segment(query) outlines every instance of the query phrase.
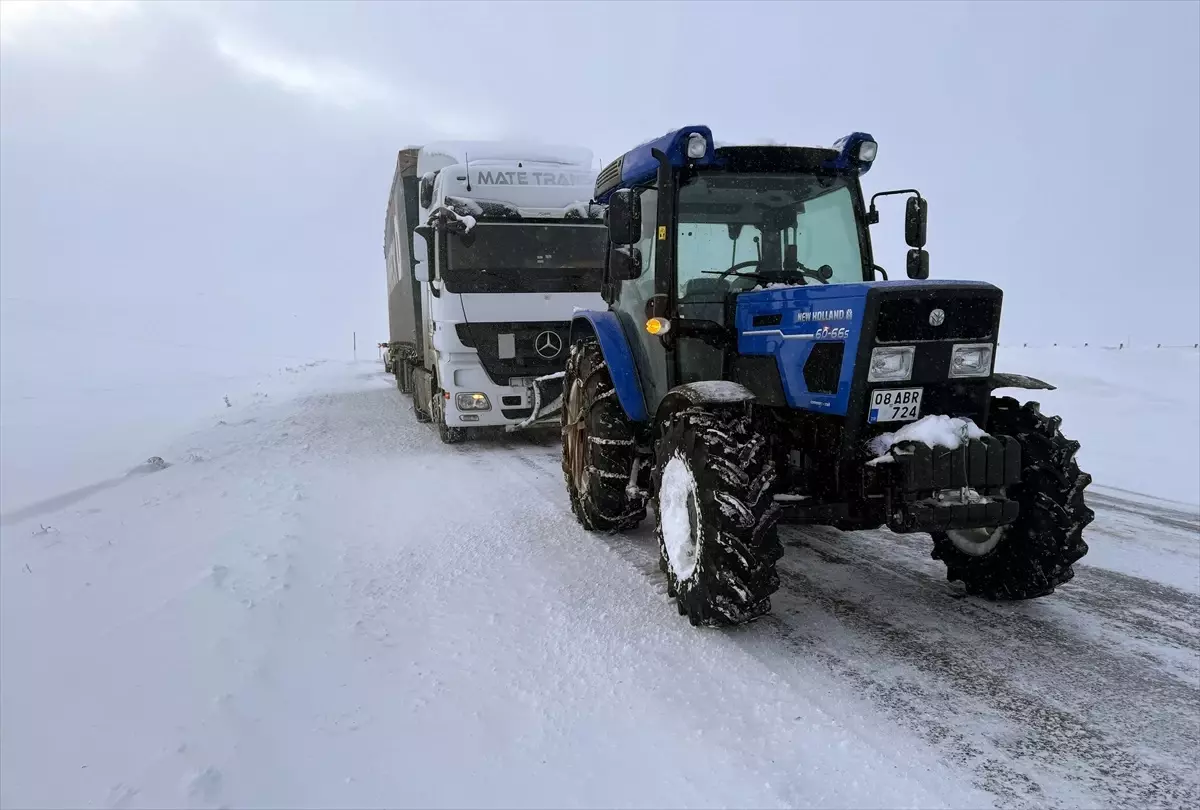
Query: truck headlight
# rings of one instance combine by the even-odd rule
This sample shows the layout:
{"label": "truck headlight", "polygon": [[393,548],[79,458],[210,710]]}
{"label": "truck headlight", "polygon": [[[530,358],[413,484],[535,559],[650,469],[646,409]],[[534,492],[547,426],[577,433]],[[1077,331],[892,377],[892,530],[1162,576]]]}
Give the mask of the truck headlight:
{"label": "truck headlight", "polygon": [[472,411],[490,410],[490,403],[485,393],[472,392],[470,393],[458,393],[455,397],[455,402],[459,411]]}
{"label": "truck headlight", "polygon": [[868,382],[889,382],[904,381],[910,379],[912,373],[915,347],[876,347],[872,352],[868,377]]}
{"label": "truck headlight", "polygon": [[963,378],[986,377],[991,375],[994,349],[992,344],[959,344],[953,346],[949,374],[949,378]]}

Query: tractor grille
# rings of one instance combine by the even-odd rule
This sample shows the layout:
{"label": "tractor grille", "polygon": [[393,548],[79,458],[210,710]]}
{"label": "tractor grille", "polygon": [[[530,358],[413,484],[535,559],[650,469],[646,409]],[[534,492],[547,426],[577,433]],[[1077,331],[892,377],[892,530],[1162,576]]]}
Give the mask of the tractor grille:
{"label": "tractor grille", "polygon": [[[878,343],[951,340],[992,340],[999,313],[1000,302],[998,298],[935,293],[917,298],[892,298],[881,301],[876,337]],[[930,321],[931,313],[938,308],[944,313],[944,321],[936,326]]]}

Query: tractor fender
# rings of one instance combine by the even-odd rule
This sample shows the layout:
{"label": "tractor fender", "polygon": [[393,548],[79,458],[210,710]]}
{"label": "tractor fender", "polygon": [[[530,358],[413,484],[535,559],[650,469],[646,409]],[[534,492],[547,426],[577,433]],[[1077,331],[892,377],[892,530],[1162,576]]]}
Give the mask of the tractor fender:
{"label": "tractor fender", "polygon": [[577,310],[572,318],[567,345],[573,346],[576,340],[591,335],[596,337],[609,372],[617,398],[627,417],[634,423],[645,422],[648,418],[645,400],[632,351],[616,315],[607,311]]}
{"label": "tractor fender", "polygon": [[989,385],[991,390],[1003,388],[1013,388],[1031,390],[1056,390],[1056,386],[1050,384],[1035,378],[1024,375],[1003,373],[994,373],[989,380]]}
{"label": "tractor fender", "polygon": [[725,405],[752,404],[756,399],[755,395],[745,387],[736,382],[715,380],[694,382],[680,385],[668,391],[656,410],[655,421],[659,423],[668,418],[675,412],[691,406],[704,405]]}

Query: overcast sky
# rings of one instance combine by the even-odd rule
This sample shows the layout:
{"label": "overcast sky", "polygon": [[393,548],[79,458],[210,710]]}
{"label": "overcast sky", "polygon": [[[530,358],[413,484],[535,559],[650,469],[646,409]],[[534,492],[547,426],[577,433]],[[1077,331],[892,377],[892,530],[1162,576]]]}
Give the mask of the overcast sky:
{"label": "overcast sky", "polygon": [[[362,345],[387,339],[382,222],[396,149],[437,137],[523,137],[588,145],[605,161],[641,141],[683,124],[708,123],[718,139],[828,144],[852,130],[870,131],[881,143],[877,165],[864,181],[868,192],[915,185],[930,199],[932,276],[991,280],[1006,289],[1004,333],[1010,339],[1195,343],[1200,331],[1199,4],[1192,2],[905,3],[695,2],[402,3],[398,2],[18,2],[0,3],[0,275],[6,360],[34,333],[93,347],[107,335],[195,346],[234,347],[250,356],[346,355],[355,329]],[[902,204],[885,202],[876,253],[895,278],[903,275]]]}

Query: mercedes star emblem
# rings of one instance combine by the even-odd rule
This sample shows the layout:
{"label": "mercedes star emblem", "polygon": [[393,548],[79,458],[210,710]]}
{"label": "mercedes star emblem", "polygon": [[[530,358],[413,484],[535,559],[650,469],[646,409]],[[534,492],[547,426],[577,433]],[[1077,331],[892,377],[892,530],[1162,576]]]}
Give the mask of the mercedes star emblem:
{"label": "mercedes star emblem", "polygon": [[563,347],[562,339],[553,331],[544,331],[535,338],[534,345],[535,351],[544,358],[551,359],[559,355]]}
{"label": "mercedes star emblem", "polygon": [[939,308],[934,308],[929,315],[929,324],[934,327],[941,326],[945,320],[945,314],[943,310]]}

